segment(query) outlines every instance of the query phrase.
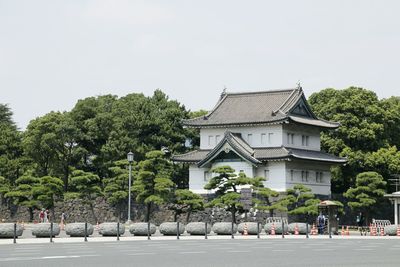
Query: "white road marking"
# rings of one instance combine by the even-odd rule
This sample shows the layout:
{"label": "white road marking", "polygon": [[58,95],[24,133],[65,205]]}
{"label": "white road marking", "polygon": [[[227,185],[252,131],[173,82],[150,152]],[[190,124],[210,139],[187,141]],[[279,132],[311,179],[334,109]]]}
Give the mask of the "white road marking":
{"label": "white road marking", "polygon": [[250,251],[248,250],[233,250],[229,251],[226,252],[230,253],[250,253]]}
{"label": "white road marking", "polygon": [[352,250],[359,251],[371,251],[374,249],[368,248],[356,248]]}
{"label": "white road marking", "polygon": [[323,248],[321,249],[313,249],[313,251],[333,251],[334,249]]}
{"label": "white road marking", "polygon": [[71,255],[67,256],[63,255],[57,256],[53,256],[35,257],[16,257],[0,259],[0,263],[2,261],[20,261],[33,260],[37,260],[56,259],[60,259],[75,258],[86,257],[90,257],[101,256],[99,255],[91,254],[93,255]]}
{"label": "white road marking", "polygon": [[179,254],[202,254],[207,252],[204,251],[181,251],[183,252],[179,252]]}
{"label": "white road marking", "polygon": [[291,250],[279,249],[275,249],[271,251],[276,252],[291,252],[295,250]]}
{"label": "white road marking", "polygon": [[138,253],[130,254],[126,254],[130,256],[134,256],[149,255],[154,255],[157,253],[153,253],[149,252],[148,253],[144,252],[142,253]]}

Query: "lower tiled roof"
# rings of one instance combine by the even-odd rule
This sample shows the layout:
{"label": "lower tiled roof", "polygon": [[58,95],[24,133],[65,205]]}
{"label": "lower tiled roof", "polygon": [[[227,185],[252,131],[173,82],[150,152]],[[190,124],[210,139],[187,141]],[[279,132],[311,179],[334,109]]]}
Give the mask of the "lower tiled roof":
{"label": "lower tiled roof", "polygon": [[[277,159],[284,159],[293,158],[326,162],[339,163],[345,163],[347,160],[343,158],[332,155],[322,151],[316,151],[300,149],[284,147],[272,147],[268,148],[254,148],[254,158],[261,161],[265,161]],[[173,161],[178,162],[197,163],[203,160],[212,150],[196,150],[185,154],[178,155],[174,155],[172,158]]]}

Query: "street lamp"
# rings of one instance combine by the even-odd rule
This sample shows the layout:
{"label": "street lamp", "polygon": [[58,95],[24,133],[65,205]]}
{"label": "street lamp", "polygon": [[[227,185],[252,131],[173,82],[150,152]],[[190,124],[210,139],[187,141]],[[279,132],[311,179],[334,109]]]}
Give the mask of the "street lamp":
{"label": "street lamp", "polygon": [[127,223],[130,224],[131,222],[131,188],[132,170],[132,163],[134,159],[134,153],[130,152],[127,155],[127,159],[129,163],[129,172],[128,197],[128,218]]}

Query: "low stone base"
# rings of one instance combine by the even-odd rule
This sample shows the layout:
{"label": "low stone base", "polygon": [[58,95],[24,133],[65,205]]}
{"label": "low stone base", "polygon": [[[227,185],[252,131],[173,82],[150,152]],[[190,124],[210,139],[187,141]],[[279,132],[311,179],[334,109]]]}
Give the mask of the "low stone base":
{"label": "low stone base", "polygon": [[[131,224],[129,229],[130,233],[136,236],[147,236],[148,234],[148,223],[142,222],[144,223],[135,223]],[[156,230],[156,226],[154,224],[150,223],[150,235],[155,234]]]}
{"label": "low stone base", "polygon": [[[51,235],[51,223],[41,223],[34,225],[34,226],[32,230],[32,235],[33,235],[37,237],[50,237]],[[54,223],[53,222],[52,236],[54,237],[60,234],[60,228],[58,224]]]}
{"label": "low stone base", "polygon": [[[302,223],[298,222],[299,223],[294,222],[289,224],[289,231],[291,234],[295,234],[295,227],[297,223],[297,225],[299,234],[304,234],[304,236],[307,232],[306,231],[307,228],[306,223]],[[312,228],[311,225],[308,225],[308,233],[310,233]]]}
{"label": "low stone base", "polygon": [[[230,222],[218,222],[214,224],[212,228],[213,232],[219,235],[231,235],[232,233],[232,223]],[[235,224],[233,224],[233,233],[234,235],[237,231],[237,225]]]}
{"label": "low stone base", "polygon": [[[205,223],[203,222],[190,222],[192,223],[188,223],[186,227],[186,232],[190,234],[191,235],[205,235]],[[207,224],[207,234],[210,234],[211,232],[211,225],[209,224]]]}
{"label": "low stone base", "polygon": [[[275,234],[282,234],[282,223],[278,223],[280,222],[276,223],[267,223],[264,225],[264,229],[267,234],[271,234],[272,226],[273,224],[275,229]],[[284,234],[288,233],[288,225],[286,224],[284,224],[283,231]]]}
{"label": "low stone base", "polygon": [[[177,223],[175,222],[165,222],[161,224],[159,228],[160,233],[164,235],[177,235]],[[179,233],[182,234],[185,232],[185,226],[183,223],[179,223]]]}
{"label": "low stone base", "polygon": [[[119,223],[110,222],[106,222],[99,225],[99,234],[103,235],[104,236],[117,236],[118,227],[117,224]],[[119,225],[119,235],[123,235],[125,232],[125,225],[121,223]]]}
{"label": "low stone base", "polygon": [[[257,222],[243,222],[245,223],[240,223],[238,226],[238,232],[242,234],[244,234],[244,229],[246,225],[247,228],[247,234],[252,235],[257,235]],[[262,225],[259,225],[259,230],[258,228],[259,234],[262,230]]]}
{"label": "low stone base", "polygon": [[[72,237],[84,237],[85,235],[85,223],[70,223],[65,226],[65,228],[66,234]],[[92,224],[88,223],[87,226],[87,236],[89,236],[93,234],[94,230],[94,228]]]}
{"label": "low stone base", "polygon": [[[0,238],[13,238],[14,236],[14,223],[0,223]],[[23,228],[20,224],[16,224],[16,237],[21,236],[23,232]]]}

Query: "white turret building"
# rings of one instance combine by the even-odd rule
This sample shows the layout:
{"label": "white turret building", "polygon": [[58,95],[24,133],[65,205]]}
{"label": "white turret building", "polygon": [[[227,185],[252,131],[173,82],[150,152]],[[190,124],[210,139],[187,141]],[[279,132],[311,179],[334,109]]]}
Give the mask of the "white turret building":
{"label": "white turret building", "polygon": [[261,176],[266,178],[265,186],[278,191],[283,191],[297,184],[303,184],[311,188],[315,194],[330,195],[331,175],[330,168],[333,164],[344,164],[347,160],[321,151],[320,144],[320,131],[328,129],[336,129],[340,124],[319,119],[315,116],[307,102],[301,87],[294,89],[236,93],[222,93],[221,97],[214,109],[204,116],[184,121],[185,127],[200,128],[200,149],[184,154],[172,156],[175,162],[189,163],[189,189],[196,193],[205,194],[212,192],[204,190],[204,186],[212,176],[211,170],[218,166],[229,165],[237,172],[242,172],[251,177]]}

